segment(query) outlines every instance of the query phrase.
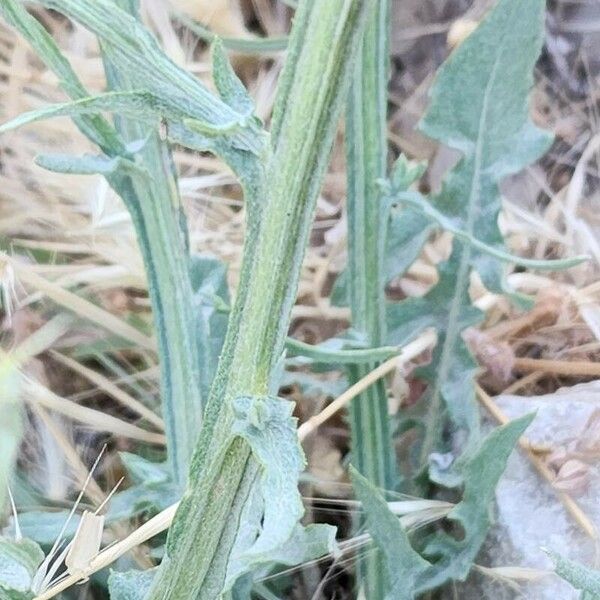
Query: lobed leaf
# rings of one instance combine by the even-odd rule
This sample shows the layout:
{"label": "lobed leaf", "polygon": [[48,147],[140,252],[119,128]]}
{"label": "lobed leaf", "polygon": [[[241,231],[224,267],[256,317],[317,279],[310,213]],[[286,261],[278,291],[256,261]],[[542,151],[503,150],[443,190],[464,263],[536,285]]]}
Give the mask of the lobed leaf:
{"label": "lobed leaf", "polygon": [[420,592],[436,588],[450,579],[464,581],[468,574],[486,536],[492,521],[490,509],[497,484],[506,467],[507,461],[516,444],[533,419],[534,414],[524,416],[496,429],[485,438],[465,462],[461,471],[464,479],[463,500],[447,515],[449,519],[460,525],[463,533],[460,540],[447,533],[438,534],[427,544],[424,554],[435,561],[431,569],[423,575],[419,588]]}
{"label": "lobed leaf", "polygon": [[[414,317],[414,329],[419,329],[425,321],[438,326],[439,341],[430,366],[421,372],[428,383],[428,412],[425,437],[420,449],[420,464],[426,464],[432,451],[441,447],[446,409],[459,435],[459,444],[468,451],[478,443],[479,419],[472,382],[477,366],[462,336],[464,329],[477,323],[481,317],[471,306],[469,292],[471,271],[477,271],[486,286],[493,292],[507,292],[502,259],[508,258],[498,223],[501,201],[499,183],[504,177],[525,167],[542,155],[549,147],[551,136],[534,126],[528,115],[528,99],[533,80],[533,68],[541,49],[544,30],[544,0],[499,0],[481,24],[452,54],[439,71],[431,92],[430,106],[420,126],[424,133],[462,153],[462,158],[446,178],[441,191],[429,203],[418,203],[421,210],[452,228],[455,234],[451,256],[440,268],[439,282],[423,299],[412,299],[388,310],[390,337],[387,342],[397,344],[410,330],[409,317]],[[461,480],[457,473],[444,473],[429,471],[435,480],[454,485]],[[386,185],[391,198],[415,199],[390,180]]]}
{"label": "lobed leaf", "polygon": [[448,533],[436,533],[426,546],[424,553],[432,562],[425,560],[412,546],[396,515],[392,513],[377,489],[355,470],[351,469],[352,480],[358,497],[364,507],[368,529],[379,549],[384,555],[388,577],[388,600],[410,600],[427,591],[435,589],[449,580],[465,580],[486,536],[491,522],[490,510],[496,485],[505,469],[508,458],[518,440],[532,420],[533,415],[527,415],[493,431],[480,445],[466,461],[463,468],[464,482],[463,498],[446,517],[461,526],[462,536],[459,540]]}
{"label": "lobed leaf", "polygon": [[325,555],[337,553],[337,546],[335,540],[335,528],[327,525],[310,525],[306,527],[296,524],[288,540],[281,544],[273,551],[257,555],[253,555],[248,552],[253,546],[261,533],[262,527],[261,523],[264,507],[264,499],[261,491],[256,485],[245,504],[240,520],[240,524],[230,558],[228,562],[226,582],[223,591],[225,593],[252,580],[248,575],[260,567],[271,565],[296,566],[309,561],[317,559]]}
{"label": "lobed leaf", "polygon": [[264,500],[264,510],[262,531],[256,541],[247,552],[248,556],[259,555],[274,551],[282,544],[288,540],[294,528],[304,512],[302,501],[297,487],[298,478],[305,465],[305,459],[296,434],[296,419],[292,418],[294,403],[271,397],[246,397],[237,397],[233,402],[234,418],[233,433],[242,437],[249,443],[254,456],[261,468],[261,493]]}

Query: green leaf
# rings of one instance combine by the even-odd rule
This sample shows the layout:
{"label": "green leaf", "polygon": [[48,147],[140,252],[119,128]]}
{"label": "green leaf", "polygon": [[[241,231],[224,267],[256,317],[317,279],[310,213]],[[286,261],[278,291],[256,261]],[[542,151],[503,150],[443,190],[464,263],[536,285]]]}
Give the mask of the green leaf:
{"label": "green leaf", "polygon": [[391,346],[376,348],[364,348],[366,349],[353,348],[349,340],[338,338],[332,338],[318,345],[314,345],[305,343],[290,337],[286,338],[286,347],[289,354],[305,357],[311,360],[308,362],[322,363],[345,364],[368,364],[373,362],[386,360],[399,353],[400,349],[397,347]]}
{"label": "green leaf", "polygon": [[249,117],[254,113],[254,103],[244,86],[235,73],[226,54],[222,43],[219,38],[215,38],[212,44],[213,74],[213,78],[218,91],[223,101],[236,111]]}
{"label": "green leaf", "polygon": [[120,169],[125,172],[138,170],[144,172],[134,163],[128,159],[119,157],[111,158],[104,156],[95,156],[91,155],[77,156],[54,154],[46,154],[35,157],[35,163],[39,166],[53,172],[68,174],[89,175],[99,174],[106,175],[112,175]]}
{"label": "green leaf", "polygon": [[592,569],[552,551],[546,550],[547,554],[551,557],[555,565],[556,574],[570,584],[576,589],[582,591],[582,600],[596,600],[600,599],[600,571]]}
{"label": "green leaf", "polygon": [[[435,416],[428,424],[430,429],[423,443],[422,460],[426,460],[433,448],[438,445],[442,434],[441,430],[445,408],[456,427],[469,433],[471,442],[477,443],[479,428],[479,415],[474,391],[473,382],[478,366],[461,335],[462,331],[479,323],[483,317],[481,311],[471,305],[467,288],[456,288],[456,271],[459,266],[460,253],[455,250],[449,260],[439,265],[439,282],[423,298],[412,298],[401,303],[389,305],[387,310],[388,328],[388,343],[402,346],[429,327],[435,327],[438,334],[438,342],[429,365],[418,370],[417,375],[430,384],[425,400],[429,402],[430,410]],[[449,311],[449,301],[453,311]]]}
{"label": "green leaf", "polygon": [[386,600],[414,600],[416,593],[417,582],[430,567],[429,563],[424,559],[412,548],[406,532],[402,526],[398,517],[391,512],[386,502],[374,485],[361,475],[351,466],[350,473],[357,499],[361,502],[365,516],[367,528],[379,550],[384,556],[387,579],[386,584]]}
{"label": "green leaf", "polygon": [[111,600],[144,600],[150,589],[152,581],[155,575],[156,569],[150,569],[145,571],[135,571],[135,570],[123,572],[111,571],[108,581],[109,592]]}
{"label": "green leaf", "polygon": [[0,536],[0,599],[5,600],[28,600],[34,597],[31,588],[34,575],[44,558],[41,548],[34,542],[25,538],[15,541]]}
{"label": "green leaf", "polygon": [[492,522],[490,507],[493,500],[496,486],[506,467],[507,461],[516,444],[533,419],[534,415],[527,415],[491,432],[467,460],[461,472],[464,480],[463,500],[449,513],[448,518],[459,526],[462,531],[461,538],[456,538],[447,533],[439,534],[430,541],[425,549],[425,555],[435,560],[433,566],[423,577],[419,587],[420,592],[436,588],[450,579],[464,581],[468,574],[486,536]]}
{"label": "green leaf", "polygon": [[[0,11],[8,23],[13,26],[22,34],[49,69],[57,75],[61,88],[73,99],[81,99],[91,96],[85,88],[53,39],[43,26],[32,16],[28,12],[20,0],[3,0],[0,4]],[[124,153],[124,146],[114,128],[100,115],[92,115],[73,119],[81,131],[102,148],[107,153]]]}
{"label": "green leaf", "polygon": [[129,476],[135,485],[140,485],[144,484],[150,486],[164,484],[169,480],[169,471],[165,464],[151,462],[138,455],[127,452],[120,452],[119,455],[124,466]]}
{"label": "green leaf", "polygon": [[272,552],[289,539],[296,525],[304,512],[303,504],[297,486],[298,478],[305,465],[305,459],[296,434],[296,419],[291,416],[294,408],[294,403],[271,397],[238,397],[233,401],[234,418],[233,433],[242,437],[251,445],[253,455],[260,465],[261,471],[261,489],[264,502],[264,511],[262,531],[252,546],[245,552],[249,557],[258,556]]}
{"label": "green leaf", "polygon": [[490,507],[498,481],[505,469],[508,458],[518,440],[533,419],[533,415],[527,415],[493,431],[480,445],[465,463],[463,469],[464,482],[463,499],[448,515],[448,519],[459,525],[462,532],[459,539],[447,533],[438,533],[430,540],[425,549],[425,555],[433,560],[430,564],[411,547],[410,542],[397,517],[389,510],[388,506],[375,487],[352,468],[351,475],[358,498],[363,505],[367,521],[367,528],[385,558],[388,579],[389,600],[409,600],[427,591],[435,589],[449,580],[465,580],[486,536],[491,522]]}
{"label": "green leaf", "polygon": [[422,249],[433,230],[433,226],[430,220],[417,211],[408,209],[400,209],[392,207],[390,211],[384,269],[386,283],[397,277],[403,276],[418,257]]}
{"label": "green leaf", "polygon": [[501,249],[488,245],[471,234],[456,227],[452,221],[439,211],[425,197],[415,192],[402,192],[395,195],[394,199],[409,205],[424,217],[440,226],[447,231],[453,233],[455,237],[468,244],[477,250],[494,258],[520,266],[532,269],[545,270],[560,270],[574,267],[590,258],[586,256],[579,256],[566,259],[548,260],[550,259],[540,260],[530,259],[513,255]]}
{"label": "green leaf", "polygon": [[233,120],[227,123],[216,125],[188,118],[188,113],[182,111],[160,97],[145,91],[114,91],[47,107],[22,114],[0,126],[0,134],[37,121],[64,116],[77,116],[108,111],[153,123],[163,117],[177,121],[182,121],[190,126],[197,127],[205,134],[215,136],[235,131],[243,125],[241,120]]}
{"label": "green leaf", "polygon": [[200,349],[207,380],[212,381],[223,346],[228,322],[230,297],[227,280],[227,266],[221,261],[211,256],[203,255],[192,255],[190,262],[190,275],[196,309],[196,317],[202,321],[199,328],[208,341],[208,347]]}
{"label": "green leaf", "polygon": [[[544,32],[545,0],[533,0],[523,3],[518,0],[500,0],[495,7],[472,34],[455,50],[439,71],[431,91],[430,106],[419,127],[425,134],[461,152],[464,156],[445,181],[442,192],[432,200],[438,211],[452,221],[457,228],[495,249],[504,250],[504,243],[498,224],[498,215],[502,205],[498,184],[504,177],[522,170],[545,153],[553,139],[550,134],[537,128],[529,118],[529,96],[533,83],[533,70],[542,47]],[[490,290],[498,292],[505,290],[502,264],[466,245],[463,252],[457,285],[464,285],[469,266],[477,270]]]}
{"label": "green leaf", "polygon": [[[50,546],[54,543],[69,515],[69,511],[65,510],[56,512],[31,510],[31,511],[20,512],[18,516],[18,523],[23,536],[43,546]],[[75,514],[66,528],[64,535],[66,539],[72,538],[76,531],[79,521],[79,516]],[[16,532],[16,524],[13,519],[10,529],[12,533]]]}
{"label": "green leaf", "polygon": [[246,117],[215,97],[199,80],[169,59],[161,49],[152,34],[138,22],[136,18],[118,6],[111,0],[40,0],[40,4],[58,11],[78,22],[97,35],[101,42],[105,59],[122,73],[128,73],[130,88],[146,92],[164,102],[170,113],[187,116],[191,123],[197,123],[203,130],[217,134],[229,130],[238,123],[241,129],[235,134],[235,143],[239,148],[260,153],[264,139],[255,124],[245,128]]}
{"label": "green leaf", "polygon": [[[427,320],[439,327],[438,343],[431,365],[421,373],[428,382],[426,430],[420,451],[420,464],[425,466],[431,453],[442,446],[446,408],[455,428],[461,429],[462,447],[467,450],[479,442],[479,418],[472,384],[477,366],[461,336],[464,329],[477,323],[481,317],[471,307],[469,292],[471,272],[475,269],[491,292],[506,292],[503,263],[498,258],[507,254],[498,224],[498,216],[501,206],[499,183],[503,178],[524,168],[542,155],[549,147],[551,136],[535,127],[528,116],[529,95],[533,82],[533,69],[543,43],[545,0],[500,0],[475,31],[452,54],[440,69],[432,89],[430,106],[421,124],[423,132],[462,153],[462,158],[445,180],[441,191],[429,203],[460,235],[455,236],[451,257],[440,268],[439,283],[423,299],[412,299],[389,310],[388,317],[393,318],[388,343],[397,343],[408,330],[407,313],[415,318],[414,329],[420,329]],[[392,199],[404,192],[391,181],[385,187]],[[438,482],[451,474],[429,471]]]}
{"label": "green leaf", "polygon": [[248,554],[248,550],[253,546],[261,531],[261,524],[264,507],[264,500],[260,489],[255,487],[245,505],[240,520],[240,525],[230,559],[227,568],[227,577],[224,592],[234,589],[237,582],[247,574],[262,566],[273,565],[294,566],[317,559],[325,555],[337,553],[337,546],[335,540],[335,528],[327,525],[310,525],[305,527],[297,523],[288,540],[271,552],[258,556]]}

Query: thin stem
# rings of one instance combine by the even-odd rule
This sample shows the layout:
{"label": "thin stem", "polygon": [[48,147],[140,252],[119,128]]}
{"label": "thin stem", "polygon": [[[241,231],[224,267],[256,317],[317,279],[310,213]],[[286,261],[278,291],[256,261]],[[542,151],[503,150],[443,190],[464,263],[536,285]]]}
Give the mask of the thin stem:
{"label": "thin stem", "polygon": [[[386,118],[387,108],[389,1],[378,0],[369,21],[355,70],[347,110],[347,146],[350,300],[353,327],[364,335],[371,346],[381,346],[385,338],[384,254],[385,249],[386,217],[381,205],[377,181],[386,176],[387,158]],[[388,489],[394,487],[396,470],[394,462],[388,416],[387,396],[385,382],[380,380],[352,401],[350,413],[352,444],[352,461],[360,473],[379,488]],[[383,585],[385,579],[378,555],[370,555],[365,560],[362,571],[362,582],[367,598],[380,599],[386,594]],[[376,367],[377,363],[356,365],[348,369],[351,381],[356,382]]]}

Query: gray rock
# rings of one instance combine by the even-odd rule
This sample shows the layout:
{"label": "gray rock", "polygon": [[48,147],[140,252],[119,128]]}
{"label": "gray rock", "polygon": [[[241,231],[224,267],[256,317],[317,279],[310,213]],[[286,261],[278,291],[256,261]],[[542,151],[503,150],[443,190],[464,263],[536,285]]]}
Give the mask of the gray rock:
{"label": "gray rock", "polygon": [[[506,471],[496,490],[496,524],[490,533],[478,562],[486,566],[518,566],[551,571],[551,562],[541,548],[549,548],[589,566],[598,566],[598,550],[590,538],[581,531],[558,499],[549,484],[538,475],[523,452],[515,451],[510,458]],[[600,409],[600,380],[560,390],[553,394],[536,397],[502,396],[495,399],[504,414],[513,419],[532,412],[538,412],[526,435],[535,444],[557,447],[567,446],[580,436],[593,412]],[[465,600],[483,599],[574,600],[580,596],[573,588],[553,575],[523,586],[518,590],[498,583],[483,575],[475,573],[467,584],[459,590],[459,597]],[[574,499],[595,524],[600,525],[600,464],[588,461],[590,468],[590,480],[587,489]]]}

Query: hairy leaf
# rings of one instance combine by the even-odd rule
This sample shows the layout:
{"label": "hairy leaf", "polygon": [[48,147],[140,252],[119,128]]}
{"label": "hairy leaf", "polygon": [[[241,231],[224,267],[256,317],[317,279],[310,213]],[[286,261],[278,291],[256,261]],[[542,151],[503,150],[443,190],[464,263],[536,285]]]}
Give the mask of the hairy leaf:
{"label": "hairy leaf", "polygon": [[77,116],[108,111],[155,124],[161,118],[182,122],[194,127],[206,135],[213,136],[235,132],[243,125],[239,120],[214,126],[207,122],[196,121],[189,118],[188,113],[182,111],[178,108],[172,106],[161,97],[145,91],[133,91],[111,92],[39,109],[23,114],[0,126],[0,134],[37,121],[64,116]]}
{"label": "hairy leaf", "polygon": [[45,557],[41,549],[35,542],[24,538],[18,541],[9,540],[1,536],[0,541],[0,600],[29,600],[34,597],[31,588],[33,578],[37,569]]}
{"label": "hairy leaf", "polygon": [[228,131],[234,123],[244,128],[231,142],[241,149],[259,152],[262,138],[258,129],[251,127],[246,131],[244,125],[248,116],[239,113],[210,93],[208,89],[190,74],[178,66],[166,56],[151,33],[133,17],[110,0],[40,0],[40,4],[58,11],[77,21],[97,35],[101,42],[106,60],[129,76],[132,89],[143,90],[160,99],[175,113],[188,116],[191,124],[198,123],[204,133]]}
{"label": "hairy leaf", "polygon": [[207,371],[206,380],[212,381],[222,349],[228,323],[230,298],[227,280],[227,266],[221,261],[211,256],[199,255],[191,256],[190,270],[191,284],[193,289],[197,318],[202,321],[199,325],[200,333],[208,340],[208,352],[204,349],[200,352],[204,355],[203,368]]}
{"label": "hairy leaf", "polygon": [[108,581],[108,584],[111,600],[143,600],[146,596],[150,588],[156,569],[150,569],[145,571],[127,571],[125,572],[111,571]]}
{"label": "hairy leaf", "polygon": [[327,554],[335,554],[337,550],[335,539],[335,528],[327,525],[310,525],[305,527],[297,523],[288,540],[271,552],[260,555],[253,555],[248,553],[261,533],[262,527],[261,522],[264,509],[264,500],[261,489],[255,486],[246,502],[240,520],[240,525],[227,569],[227,576],[224,592],[235,589],[235,585],[241,580],[247,580],[244,576],[262,566],[272,565],[295,566],[321,557]]}
{"label": "hairy leaf", "polygon": [[235,414],[233,432],[242,437],[250,444],[253,454],[261,468],[261,486],[264,503],[263,530],[254,544],[247,552],[251,556],[271,552],[288,540],[296,524],[305,512],[297,486],[298,478],[305,465],[304,456],[296,435],[296,420],[291,416],[295,405],[278,398],[266,397],[239,397],[234,400],[233,407]]}
{"label": "hairy leaf", "polygon": [[491,521],[490,509],[496,485],[504,470],[509,456],[518,440],[532,420],[533,416],[528,415],[495,430],[484,440],[463,466],[464,482],[463,499],[448,515],[448,519],[460,525],[462,532],[461,538],[457,539],[448,533],[439,533],[433,536],[425,549],[425,554],[433,562],[428,562],[413,549],[396,515],[391,512],[387,504],[375,488],[354,470],[350,471],[358,498],[364,506],[368,529],[385,558],[389,580],[389,599],[411,599],[426,591],[435,589],[449,580],[464,580],[470,571],[473,562],[487,534]]}
{"label": "hairy leaf", "polygon": [[557,575],[569,583],[576,589],[582,592],[581,600],[596,600],[600,599],[600,571],[592,569],[552,551],[546,550],[546,551],[555,564],[555,570]]}
{"label": "hairy leaf", "polygon": [[430,568],[430,564],[424,559],[412,548],[406,532],[402,526],[398,517],[391,512],[386,502],[377,489],[351,466],[350,472],[354,488],[358,499],[362,504],[366,520],[367,528],[379,550],[384,555],[387,579],[385,599],[390,600],[413,600],[418,579]]}
{"label": "hairy leaf", "polygon": [[254,102],[241,82],[235,73],[224,50],[222,43],[217,37],[212,45],[213,67],[213,78],[218,91],[223,101],[240,114],[250,117],[254,111]]}
{"label": "hairy leaf", "polygon": [[103,156],[95,156],[91,155],[77,156],[53,154],[38,155],[35,159],[35,163],[39,166],[53,172],[68,174],[89,175],[99,174],[106,175],[111,175],[119,170],[128,171],[126,170],[134,171],[140,168],[128,159],[120,157],[110,158]]}
{"label": "hairy leaf", "polygon": [[513,263],[516,265],[532,269],[545,270],[561,270],[575,266],[587,260],[588,256],[578,256],[566,259],[548,260],[540,260],[530,259],[513,255],[506,251],[486,244],[472,234],[462,230],[453,224],[455,223],[439,211],[425,197],[415,192],[404,192],[395,195],[395,199],[411,206],[424,218],[432,223],[436,223],[446,231],[453,233],[456,238],[468,244],[475,249],[500,261]]}
{"label": "hairy leaf", "polygon": [[465,463],[462,471],[464,486],[462,501],[449,513],[448,518],[458,524],[463,532],[459,540],[447,533],[439,534],[430,541],[425,550],[425,555],[436,560],[431,569],[423,575],[418,591],[432,590],[450,579],[464,581],[485,539],[492,521],[490,510],[496,486],[506,467],[506,463],[518,440],[532,421],[534,415],[527,415],[498,428],[488,435]]}
{"label": "hairy leaf", "polygon": [[[390,211],[387,231],[384,272],[386,284],[392,279],[403,275],[418,256],[433,228],[431,222],[417,211],[392,205],[386,197],[388,183],[384,181],[378,181],[382,196],[381,203],[383,209]],[[394,190],[409,190],[412,184],[422,176],[425,170],[425,164],[408,161],[404,155],[400,155],[394,164],[390,174],[390,181]]]}
{"label": "hairy leaf", "polygon": [[[416,330],[431,317],[418,315],[422,311],[430,311],[439,327],[439,341],[430,367],[423,372],[429,384],[427,429],[420,451],[420,464],[425,464],[433,450],[440,447],[445,407],[463,437],[462,446],[467,449],[476,444],[479,436],[478,417],[472,382],[476,364],[461,336],[464,329],[478,322],[477,314],[470,306],[469,290],[471,270],[477,270],[488,289],[497,292],[505,291],[503,264],[498,258],[470,243],[475,239],[498,253],[505,253],[503,239],[498,226],[498,214],[501,206],[499,184],[503,178],[524,168],[543,154],[550,144],[551,137],[533,125],[528,116],[528,99],[533,80],[533,68],[541,48],[544,30],[544,0],[532,0],[524,4],[516,0],[500,0],[487,17],[441,67],[431,92],[431,104],[420,126],[423,132],[462,153],[462,159],[447,177],[441,192],[431,200],[436,211],[462,233],[454,239],[451,258],[440,268],[439,284],[424,298],[408,301],[390,309],[392,343],[399,343],[398,338],[406,333],[409,326],[406,311],[419,319]],[[388,189],[392,200],[402,192],[390,181]],[[444,479],[444,473],[433,474],[437,480]]]}
{"label": "hairy leaf", "polygon": [[[519,171],[540,157],[548,148],[552,139],[550,135],[534,126],[529,117],[529,93],[533,83],[533,68],[543,45],[545,0],[532,0],[524,4],[516,0],[500,0],[479,26],[450,57],[439,71],[432,90],[429,108],[420,126],[425,134],[461,152],[462,159],[446,179],[442,191],[434,200],[435,207],[464,232],[492,247],[504,249],[504,242],[498,226],[498,216],[501,206],[498,184],[504,177]],[[466,245],[461,262],[476,269],[491,291],[504,290],[502,265]]]}

